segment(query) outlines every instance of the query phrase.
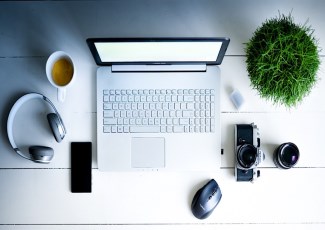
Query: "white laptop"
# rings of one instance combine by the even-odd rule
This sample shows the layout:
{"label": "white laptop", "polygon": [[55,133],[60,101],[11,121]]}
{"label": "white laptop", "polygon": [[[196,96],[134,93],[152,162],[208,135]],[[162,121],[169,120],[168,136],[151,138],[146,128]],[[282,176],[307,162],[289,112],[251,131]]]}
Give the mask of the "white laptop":
{"label": "white laptop", "polygon": [[229,38],[96,38],[86,40],[96,62],[100,66],[97,71],[97,154],[99,171],[137,171],[141,170],[166,171],[194,171],[219,170],[221,157],[220,108],[220,71],[218,66],[222,61],[229,43]]}

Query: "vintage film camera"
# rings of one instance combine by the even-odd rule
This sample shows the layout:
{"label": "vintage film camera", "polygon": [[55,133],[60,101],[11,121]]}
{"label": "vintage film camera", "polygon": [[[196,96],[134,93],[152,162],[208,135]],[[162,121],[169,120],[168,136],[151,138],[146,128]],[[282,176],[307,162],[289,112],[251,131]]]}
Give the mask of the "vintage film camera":
{"label": "vintage film camera", "polygon": [[253,123],[251,124],[236,124],[235,127],[235,175],[236,181],[248,181],[252,182],[260,176],[260,172],[257,168],[258,164],[262,162],[265,158],[265,154],[263,152],[260,148],[260,142],[259,131],[256,125]]}

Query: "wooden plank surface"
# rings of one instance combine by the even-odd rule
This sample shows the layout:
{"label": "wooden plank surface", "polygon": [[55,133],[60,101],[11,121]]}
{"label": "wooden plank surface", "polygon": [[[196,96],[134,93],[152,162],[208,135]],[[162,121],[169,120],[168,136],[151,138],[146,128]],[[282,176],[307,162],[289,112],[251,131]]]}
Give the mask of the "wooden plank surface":
{"label": "wooden plank surface", "polygon": [[[93,169],[92,194],[70,194],[70,169],[40,169],[18,170],[8,169],[0,171],[0,177],[2,184],[0,189],[1,199],[1,207],[0,224],[34,224],[86,224],[90,225],[103,224],[113,224],[117,225],[126,224],[201,224],[205,223],[228,224],[287,224],[325,223],[323,210],[325,200],[324,196],[325,188],[321,182],[325,175],[325,168],[298,168],[285,171],[277,169],[261,168],[261,178],[255,183],[236,183],[233,176],[233,169],[222,169],[220,175],[214,172],[196,173],[157,173],[153,172],[137,173],[103,173]],[[203,220],[194,219],[189,206],[196,190],[211,178],[215,178],[220,185],[223,195],[221,202],[210,218]]]}
{"label": "wooden plank surface", "polygon": [[[283,1],[233,0],[224,0],[220,1],[210,0],[193,0],[189,2],[185,0],[166,0],[162,1],[156,0],[122,0],[118,1],[110,0],[104,1],[63,1],[9,2],[1,2],[1,22],[6,29],[2,30],[1,41],[8,45],[0,47],[0,56],[16,57],[21,56],[42,56],[59,49],[67,50],[71,55],[75,54],[88,53],[85,42],[85,38],[92,37],[180,37],[194,37],[229,36],[232,40],[227,55],[244,55],[244,43],[248,41],[255,29],[268,18],[278,17],[279,13],[287,14],[291,12],[297,23],[303,24],[307,21],[315,30],[315,35],[319,40],[320,46],[324,47],[325,32],[322,25],[324,4],[323,0],[287,0]],[[324,48],[321,54],[325,53]]]}
{"label": "wooden plank surface", "polygon": [[[324,196],[325,157],[323,148],[325,121],[325,106],[324,55],[325,39],[324,18],[325,1],[319,0],[306,1],[301,0],[271,1],[248,0],[244,1],[232,0],[223,1],[203,0],[184,1],[113,0],[109,1],[70,1],[0,2],[0,118],[1,122],[0,151],[0,229],[114,229],[118,230],[135,229],[208,229],[307,229],[325,229]],[[232,39],[224,61],[220,67],[222,72],[221,99],[221,140],[223,152],[220,172],[175,172],[165,173],[149,172],[127,173],[104,173],[97,170],[96,139],[95,74],[97,68],[85,42],[87,37],[146,37],[208,36],[227,36]],[[319,39],[322,63],[319,73],[320,80],[311,93],[298,107],[289,110],[282,106],[276,106],[262,99],[251,88],[245,64],[244,46],[254,31],[265,19],[277,16],[279,12],[286,13],[291,12],[297,22],[303,24],[308,19],[315,31],[314,35]],[[9,111],[16,99],[28,92],[42,92],[51,99],[63,117],[68,130],[67,138],[60,144],[55,142],[48,129],[45,118],[47,108],[42,103],[32,102],[23,108],[14,125],[15,137],[21,145],[43,144],[54,147],[55,157],[50,165],[38,165],[17,156],[8,143],[6,132],[6,124]],[[261,146],[267,158],[260,166],[261,176],[256,183],[237,183],[234,179],[234,124],[255,122],[261,130]],[[71,141],[93,141],[92,194],[71,194],[70,189],[70,151],[69,146]],[[57,50],[64,50],[70,54],[76,65],[77,80],[67,93],[67,99],[64,104],[56,102],[56,90],[46,81],[45,66],[48,55]],[[194,218],[190,211],[190,203],[195,192],[210,178],[216,178],[224,194],[221,202],[211,217],[203,221]],[[273,151],[280,144],[288,141],[296,142],[301,152],[301,158],[296,168],[289,170],[278,170],[272,162]],[[234,87],[241,92],[245,100],[244,108],[238,112],[228,98]]]}
{"label": "wooden plank surface", "polygon": [[199,229],[204,230],[213,230],[217,229],[224,230],[256,230],[263,229],[267,230],[280,229],[285,229],[308,230],[313,230],[324,229],[325,224],[318,224],[320,223],[313,224],[308,223],[304,224],[199,224],[165,225],[131,225],[133,226],[127,225],[26,225],[14,225],[0,226],[0,229],[8,229],[8,228],[16,230],[31,230],[29,229],[38,230],[40,229],[57,230],[75,229],[86,230],[90,229],[95,230],[126,230],[130,229],[137,230],[181,230],[186,229],[191,230],[195,230]]}

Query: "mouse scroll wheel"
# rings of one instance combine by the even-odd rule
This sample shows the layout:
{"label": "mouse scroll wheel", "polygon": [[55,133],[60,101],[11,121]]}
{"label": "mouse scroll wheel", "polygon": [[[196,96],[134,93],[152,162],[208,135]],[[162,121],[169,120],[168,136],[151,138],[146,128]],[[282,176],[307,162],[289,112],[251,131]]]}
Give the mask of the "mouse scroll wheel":
{"label": "mouse scroll wheel", "polygon": [[214,196],[217,191],[218,190],[214,190],[210,196],[209,195],[209,200]]}

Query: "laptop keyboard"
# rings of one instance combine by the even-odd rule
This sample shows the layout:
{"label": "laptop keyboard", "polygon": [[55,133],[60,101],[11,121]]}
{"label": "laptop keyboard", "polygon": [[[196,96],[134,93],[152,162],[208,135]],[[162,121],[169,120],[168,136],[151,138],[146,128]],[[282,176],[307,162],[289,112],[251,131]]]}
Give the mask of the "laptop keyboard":
{"label": "laptop keyboard", "polygon": [[215,132],[215,98],[213,89],[134,89],[130,90],[114,89],[103,90],[103,132],[106,133],[198,133]]}

